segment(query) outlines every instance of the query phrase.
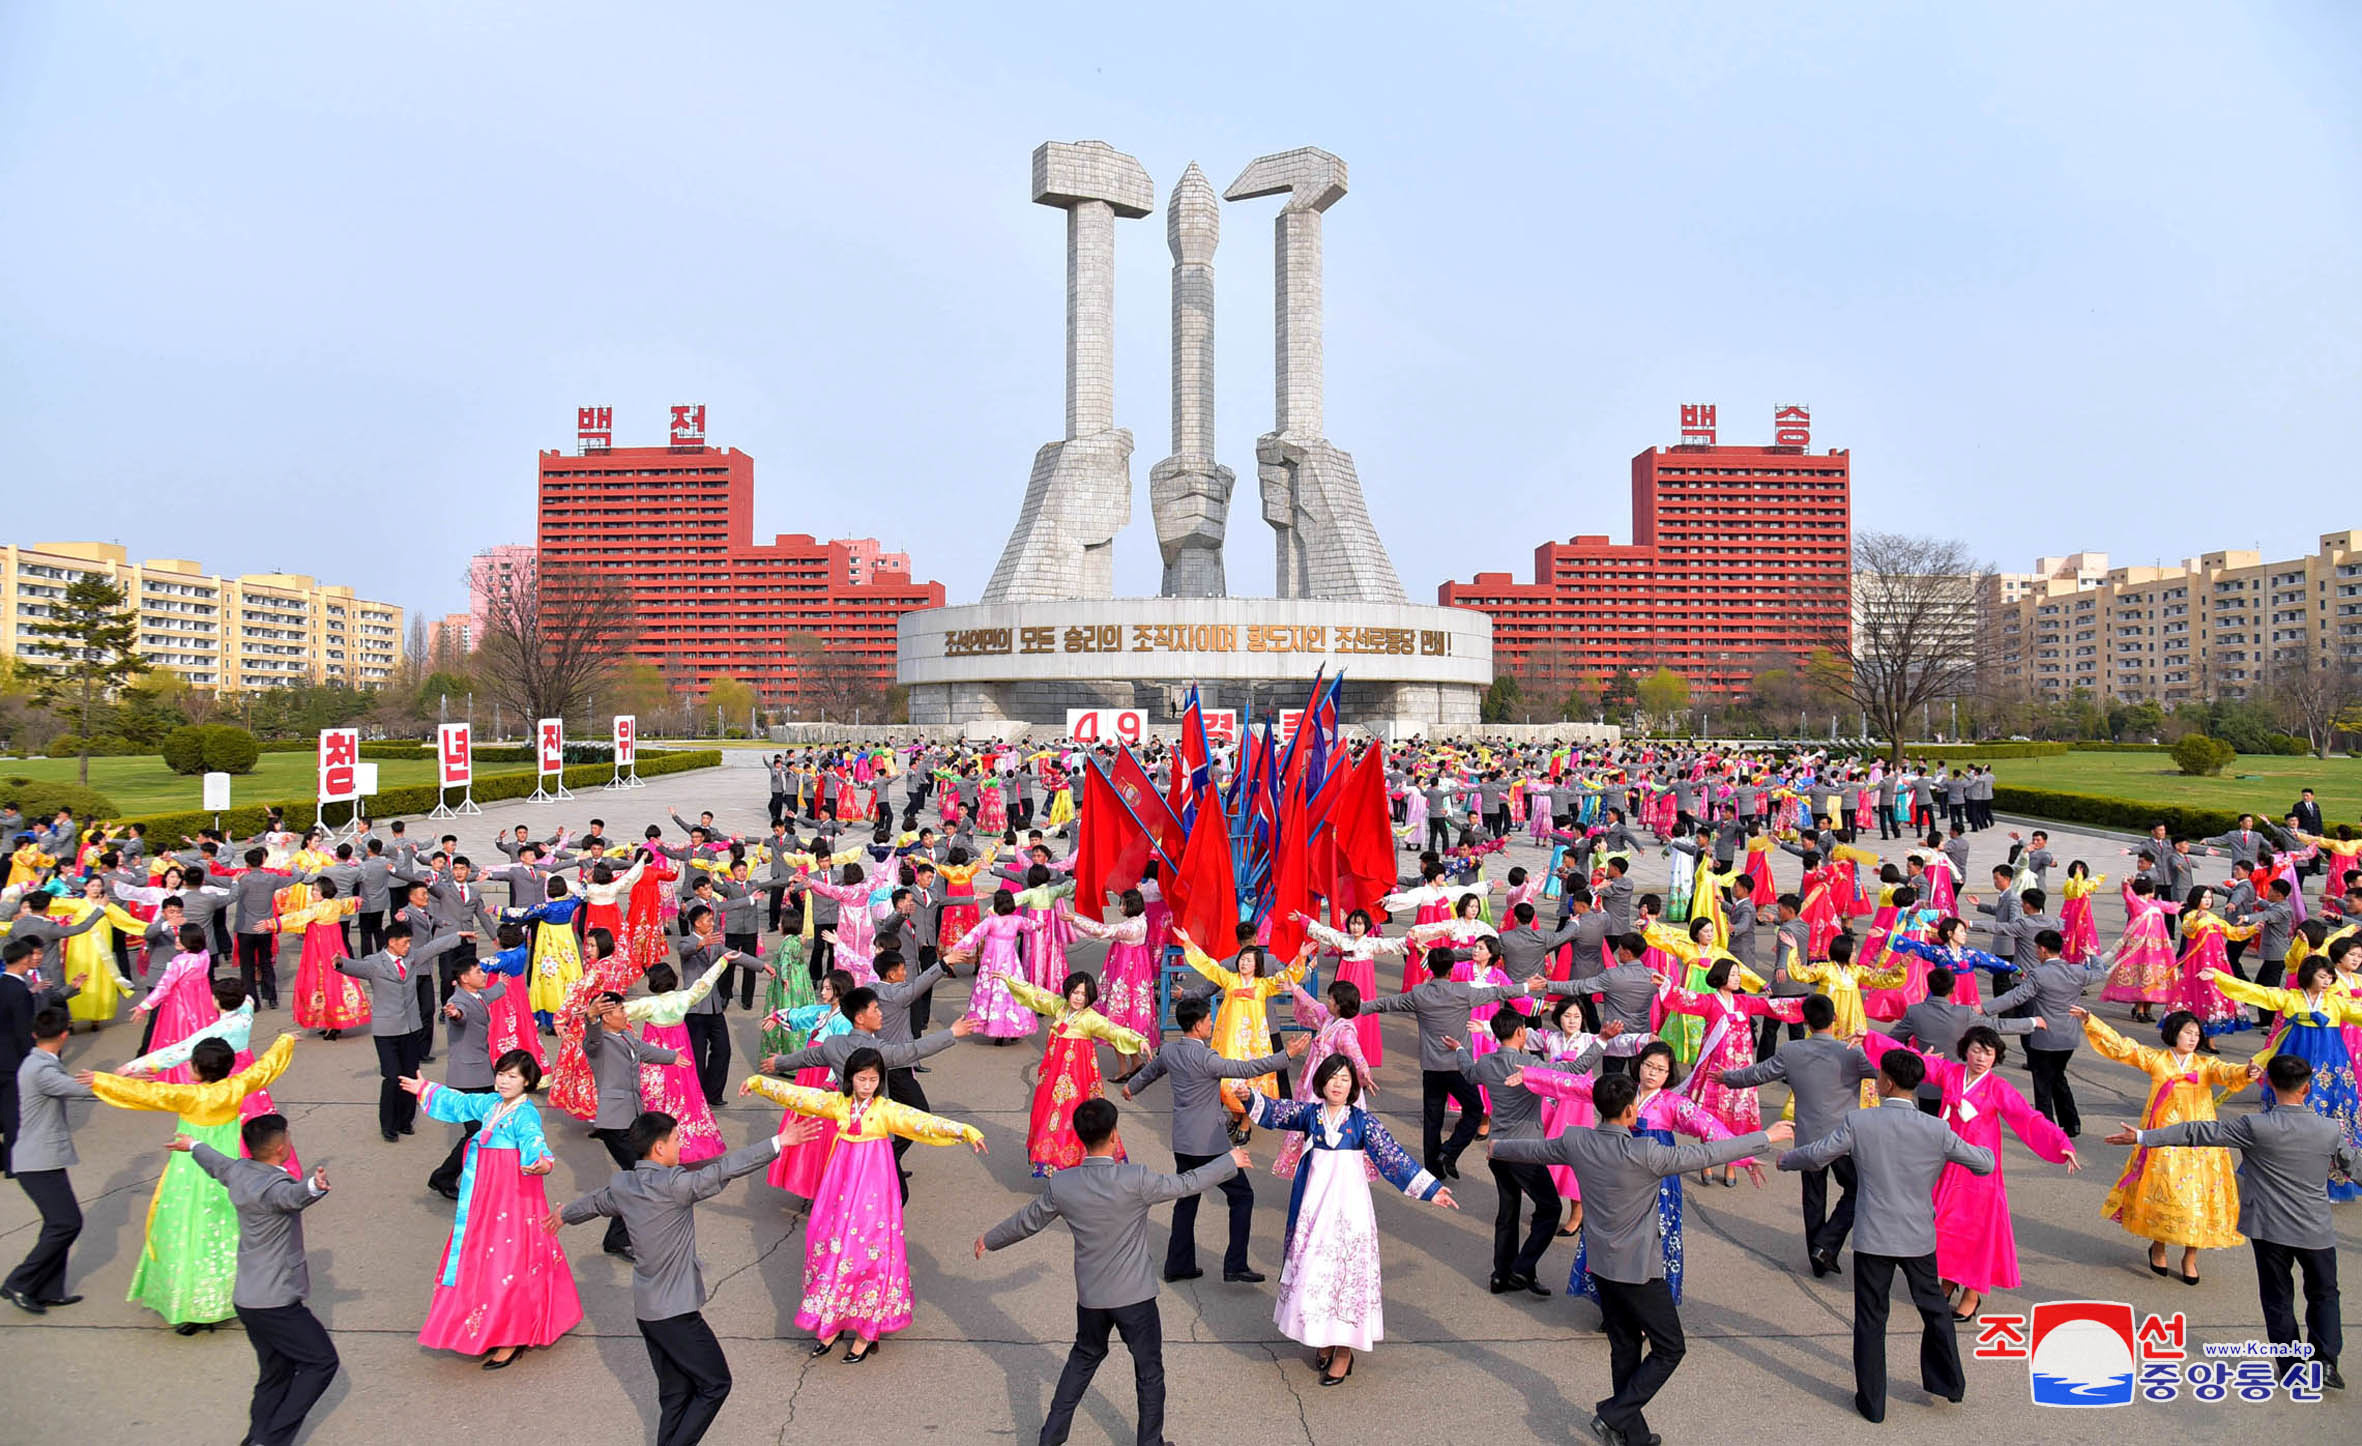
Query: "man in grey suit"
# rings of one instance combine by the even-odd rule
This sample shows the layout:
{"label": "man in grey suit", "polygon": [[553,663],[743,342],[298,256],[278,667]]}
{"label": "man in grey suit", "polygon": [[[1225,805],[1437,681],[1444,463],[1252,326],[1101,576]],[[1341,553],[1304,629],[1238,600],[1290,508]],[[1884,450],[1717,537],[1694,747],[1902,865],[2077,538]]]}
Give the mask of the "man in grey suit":
{"label": "man in grey suit", "polygon": [[[1364,1014],[1407,1013],[1413,1015],[1419,1034],[1423,1105],[1423,1167],[1439,1178],[1459,1179],[1456,1161],[1476,1134],[1484,1114],[1484,1103],[1476,1088],[1463,1077],[1447,1040],[1466,1030],[1470,1008],[1540,993],[1547,981],[1539,972],[1528,977],[1522,986],[1486,986],[1451,980],[1449,976],[1457,957],[1453,948],[1440,947],[1427,951],[1425,962],[1429,977],[1411,990],[1363,1002]],[[1462,1114],[1447,1141],[1442,1134],[1446,1100],[1457,1100]]]}
{"label": "man in grey suit", "polygon": [[2326,1186],[2333,1177],[2352,1178],[2362,1162],[2335,1121],[2314,1113],[2306,1104],[2314,1069],[2301,1057],[2281,1053],[2262,1070],[2274,1103],[2262,1112],[2227,1120],[2188,1121],[2145,1131],[2123,1123],[2107,1143],[2147,1147],[2230,1147],[2241,1151],[2238,1229],[2248,1237],[2256,1260],[2259,1296],[2268,1339],[2292,1350],[2298,1345],[2292,1272],[2301,1270],[2306,1303],[2306,1328],[2313,1358],[2322,1362],[2325,1386],[2344,1388],[2337,1366],[2342,1344],[2335,1233]]}
{"label": "man in grey suit", "polygon": [[[584,1051],[592,1068],[596,1103],[591,1134],[605,1145],[618,1169],[629,1174],[647,1154],[646,1141],[634,1141],[633,1130],[641,1118],[640,1069],[641,1063],[673,1064],[679,1053],[668,1047],[650,1044],[631,1030],[620,993],[602,992],[584,1029]],[[608,1253],[639,1260],[625,1215],[618,1211],[602,1211],[610,1216],[602,1247]]]}
{"label": "man in grey suit", "polygon": [[[1212,1012],[1207,1000],[1193,996],[1176,1001],[1173,1012],[1182,1037],[1165,1042],[1122,1090],[1126,1100],[1161,1077],[1171,1076],[1173,1154],[1184,1175],[1208,1165],[1233,1149],[1219,1083],[1224,1079],[1250,1079],[1274,1073],[1305,1052],[1310,1037],[1300,1034],[1291,1038],[1285,1051],[1242,1062],[1226,1059],[1211,1050]],[[1228,1174],[1219,1181],[1228,1205],[1229,1230],[1222,1277],[1228,1283],[1261,1283],[1266,1277],[1247,1264],[1254,1193],[1244,1174]],[[1199,1197],[1193,1191],[1176,1199],[1164,1271],[1166,1281],[1194,1280],[1204,1273],[1196,1264],[1194,1231]]]}
{"label": "man in grey suit", "polygon": [[1956,1163],[1976,1175],[1990,1174],[1996,1166],[1994,1151],[1965,1143],[1943,1120],[1920,1113],[1912,1100],[1927,1071],[1919,1055],[1899,1050],[1887,1053],[1879,1063],[1879,1109],[1850,1111],[1829,1134],[1779,1156],[1780,1170],[1823,1170],[1848,1157],[1855,1161],[1861,1196],[1855,1229],[1853,1354],[1857,1411],[1872,1424],[1884,1421],[1887,1395],[1886,1332],[1893,1275],[1900,1269],[1924,1325],[1920,1361],[1923,1388],[1956,1404],[1966,1393],[1957,1348],[1956,1323],[1937,1272],[1934,1191],[1946,1165]]}
{"label": "man in grey suit", "polygon": [[344,957],[334,961],[337,971],[368,982],[372,1011],[370,1026],[381,1072],[379,1112],[381,1135],[388,1143],[414,1131],[415,1099],[400,1087],[400,1079],[417,1075],[426,1054],[428,1026],[422,1018],[413,979],[429,961],[459,944],[461,936],[454,931],[417,943],[408,923],[398,922],[387,928],[385,946],[380,952],[358,958]]}
{"label": "man in grey suit", "polygon": [[[1953,1059],[1961,1035],[1973,1024],[1983,1022],[2002,1035],[2024,1035],[2047,1025],[2041,1017],[1983,1018],[1975,1008],[1951,1002],[1957,981],[1954,971],[1941,965],[1929,969],[1926,979],[1928,997],[1905,1008],[1902,1014],[1883,1032],[1898,1042],[1927,1053]],[[1931,1081],[1924,1081],[1917,1092],[1917,1103],[1922,1112],[1933,1115],[1941,1113],[1942,1089]]]}
{"label": "man in grey suit", "polygon": [[[1537,1265],[1557,1230],[1562,1200],[1547,1170],[1538,1165],[1513,1163],[1495,1154],[1489,1160],[1497,1197],[1490,1292],[1497,1295],[1519,1290],[1544,1299],[1553,1293],[1537,1281]],[[1527,1050],[1527,1018],[1513,1007],[1498,1010],[1488,1024],[1499,1048],[1479,1059],[1456,1040],[1443,1041],[1455,1049],[1455,1063],[1466,1080],[1490,1092],[1491,1142],[1543,1138],[1539,1097],[1523,1087],[1523,1070],[1539,1063]],[[1522,1200],[1531,1200],[1534,1216],[1521,1249],[1517,1241]]]}
{"label": "man in grey suit", "polygon": [[[1716,1072],[1717,1082],[1729,1087],[1757,1086],[1775,1079],[1785,1080],[1790,1087],[1798,1133],[1809,1139],[1823,1139],[1859,1108],[1858,1083],[1876,1074],[1862,1050],[1832,1033],[1836,1010],[1827,996],[1815,994],[1802,1002],[1804,1021],[1809,1032],[1805,1039],[1788,1043],[1773,1058],[1742,1069]],[[1839,1251],[1855,1225],[1857,1170],[1853,1160],[1840,1155],[1827,1165],[1807,1168],[1802,1183],[1802,1200],[1808,1256],[1815,1278],[1837,1271]],[[1834,1211],[1827,1208],[1827,1183],[1833,1173],[1842,1193]]]}
{"label": "man in grey suit", "polygon": [[1061,1217],[1073,1236],[1077,1307],[1076,1337],[1039,1435],[1040,1446],[1058,1446],[1067,1440],[1074,1412],[1108,1351],[1108,1335],[1119,1333],[1134,1362],[1138,1417],[1137,1446],[1163,1446],[1164,1382],[1161,1323],[1147,1239],[1147,1212],[1158,1203],[1188,1199],[1232,1178],[1252,1164],[1245,1148],[1237,1147],[1179,1175],[1160,1174],[1116,1158],[1118,1111],[1113,1102],[1095,1098],[1078,1104],[1071,1121],[1086,1152],[1082,1165],[1050,1175],[1037,1198],[974,1242],[976,1259],[1028,1238]]}
{"label": "man in grey suit", "polygon": [[660,1407],[656,1446],[692,1446],[703,1438],[730,1393],[733,1384],[728,1362],[701,1311],[706,1292],[697,1257],[695,1205],[718,1194],[730,1181],[766,1168],[787,1145],[800,1144],[818,1132],[812,1121],[796,1118],[780,1133],[684,1170],[679,1163],[678,1122],[668,1113],[638,1113],[620,1134],[631,1162],[603,1187],[552,1211],[543,1223],[551,1232],[601,1215],[610,1218],[609,1237],[624,1231],[635,1244],[633,1284],[635,1316],[658,1383]]}
{"label": "man in grey suit", "polygon": [[247,1441],[256,1446],[288,1446],[296,1440],[306,1415],[331,1383],[341,1362],[327,1333],[305,1304],[310,1282],[300,1215],[329,1192],[324,1166],[317,1165],[308,1183],[289,1174],[284,1165],[293,1152],[286,1117],[273,1113],[247,1120],[240,1131],[246,1158],[228,1156],[185,1135],[175,1135],[168,1147],[190,1153],[197,1166],[223,1185],[237,1212],[239,1232],[233,1306],[258,1359],[258,1377],[251,1404]]}
{"label": "man in grey suit", "polygon": [[67,1255],[84,1222],[67,1171],[78,1162],[64,1105],[67,1099],[93,1099],[91,1071],[67,1072],[58,1056],[70,1033],[71,1017],[64,1008],[53,1006],[40,1010],[31,1021],[32,1048],[16,1071],[15,1081],[21,1114],[8,1158],[16,1179],[41,1216],[41,1229],[31,1251],[0,1286],[0,1298],[31,1314],[43,1314],[49,1307],[77,1304],[83,1297],[65,1292]]}
{"label": "man in grey suit", "polygon": [[[489,1048],[490,1007],[508,993],[509,981],[505,975],[489,979],[479,959],[463,960],[452,996],[441,1009],[447,1021],[445,1088],[465,1093],[484,1093],[493,1090],[494,1074]],[[479,1121],[466,1121],[461,1136],[441,1164],[429,1175],[428,1188],[456,1202],[467,1143],[481,1126]],[[523,930],[515,924],[500,925],[499,941],[505,950],[523,943]]]}
{"label": "man in grey suit", "polygon": [[1663,1276],[1663,1249],[1656,1207],[1661,1179],[1740,1160],[1793,1137],[1793,1126],[1778,1121],[1766,1130],[1711,1143],[1670,1146],[1637,1135],[1637,1083],[1627,1075],[1601,1076],[1592,1088],[1599,1125],[1569,1130],[1556,1138],[1495,1139],[1490,1146],[1494,1161],[1526,1166],[1566,1165],[1575,1173],[1585,1207],[1586,1264],[1597,1287],[1611,1353],[1611,1395],[1597,1403],[1590,1428],[1605,1446],[1645,1446],[1654,1441],[1643,1412],[1680,1363],[1686,1349],[1677,1310]]}
{"label": "man in grey suit", "polygon": [[[2085,989],[2109,976],[2113,961],[2104,957],[2079,967],[2060,958],[2064,941],[2058,930],[2046,927],[2031,936],[2037,959],[2022,984],[1984,1004],[1985,1013],[1998,1015],[2016,1006],[2029,1005],[2043,1020],[2065,1020]],[[2072,1139],[2080,1133],[2080,1117],[2065,1071],[2084,1035],[2080,1028],[2068,1023],[2062,1027],[2035,1029],[2026,1043],[2036,1109],[2057,1124]],[[2032,919],[2020,920],[2021,928]]]}

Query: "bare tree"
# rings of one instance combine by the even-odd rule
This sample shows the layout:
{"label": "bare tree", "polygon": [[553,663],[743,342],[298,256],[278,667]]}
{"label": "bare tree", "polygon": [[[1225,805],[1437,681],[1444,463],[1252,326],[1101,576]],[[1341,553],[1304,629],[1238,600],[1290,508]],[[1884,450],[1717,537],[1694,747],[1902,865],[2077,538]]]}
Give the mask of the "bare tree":
{"label": "bare tree", "polygon": [[2340,652],[2318,660],[2292,664],[2275,673],[2273,699],[2285,723],[2306,738],[2316,757],[2328,757],[2336,734],[2341,729],[2340,719],[2362,695],[2362,681],[2358,681],[2351,662]]}
{"label": "bare tree", "polygon": [[1888,740],[1891,756],[1899,761],[1907,732],[1930,704],[1972,693],[1983,666],[1988,645],[1978,619],[1977,600],[1992,569],[1976,560],[1955,540],[1873,532],[1856,535],[1853,559],[1853,624],[1849,639],[1807,661],[1809,681],[1865,714],[1874,735]]}
{"label": "bare tree", "polygon": [[847,648],[831,648],[819,634],[801,631],[788,637],[785,648],[796,663],[796,698],[799,712],[804,718],[838,722],[883,721],[888,710],[883,686],[874,661]]}
{"label": "bare tree", "polygon": [[[542,570],[534,560],[518,563],[499,586],[488,575],[474,580],[487,610],[476,662],[484,691],[526,720],[569,716],[606,685],[623,659],[637,632],[636,610],[629,591],[615,574],[602,570],[569,568]],[[489,564],[480,559],[473,566],[484,570]]]}

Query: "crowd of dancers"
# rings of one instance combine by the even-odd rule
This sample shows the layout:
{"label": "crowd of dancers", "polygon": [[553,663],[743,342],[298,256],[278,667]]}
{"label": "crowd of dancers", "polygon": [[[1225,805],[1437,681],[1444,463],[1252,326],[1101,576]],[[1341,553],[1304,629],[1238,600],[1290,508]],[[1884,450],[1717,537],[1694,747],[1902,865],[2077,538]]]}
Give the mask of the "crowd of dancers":
{"label": "crowd of dancers", "polygon": [[[1682,1358],[1684,1191],[1799,1173],[1805,1262],[1816,1279],[1852,1268],[1857,1410],[1884,1419],[1888,1294],[1899,1273],[1922,1320],[1921,1383],[1935,1397],[1962,1398],[1956,1326],[2021,1283],[2000,1137],[2067,1171],[2083,1166],[2068,1064],[2081,1045],[2148,1078],[2142,1115],[2107,1138],[2134,1148],[2094,1210],[2144,1243],[2151,1271],[2198,1286],[2201,1251],[2251,1245],[2266,1330],[2341,1388],[2332,1203],[2356,1198],[2356,1047],[2362,1044],[2362,839],[2326,829],[2309,793],[2281,820],[2061,862],[2039,829],[2014,834],[1987,891],[1969,880],[1969,836],[1993,828],[1990,773],[1782,751],[1491,745],[1421,744],[1387,760],[1395,829],[1416,864],[1386,897],[1304,919],[1302,949],[1275,957],[1269,918],[1229,939],[1192,939],[1167,910],[1154,867],[1120,896],[1074,897],[1078,754],[1071,748],[808,749],[771,760],[768,832],[732,836],[708,813],[610,837],[602,820],[542,839],[519,825],[474,854],[403,825],[150,844],[142,828],[0,814],[11,843],[0,986],[0,1127],[43,1229],[0,1297],[32,1315],[71,1306],[73,1100],[176,1117],[128,1296],[185,1335],[239,1318],[259,1358],[249,1441],[289,1441],[338,1368],[333,1343],[309,1312],[301,1214],[328,1194],[268,1094],[296,1055],[366,1032],[377,1057],[381,1140],[414,1135],[419,1112],[460,1131],[423,1183],[454,1206],[418,1339],[500,1370],[566,1336],[584,1315],[562,1226],[604,1217],[603,1249],[628,1259],[667,1444],[699,1440],[731,1391],[730,1363],[703,1318],[694,1206],[753,1172],[808,1202],[798,1324],[815,1355],[866,1365],[915,1313],[904,1235],[912,1144],[986,1146],[981,1132],[928,1101],[924,1060],[961,1043],[1042,1042],[1024,1144],[1039,1195],[975,1243],[979,1257],[1065,1219],[1074,1240],[1079,1332],[1040,1434],[1060,1442],[1114,1333],[1134,1357],[1141,1442],[1164,1439],[1159,1283],[1197,1279],[1197,1198],[1224,1195],[1223,1282],[1253,1287],[1255,1132],[1278,1137],[1270,1171],[1289,1182],[1273,1320],[1333,1388],[1384,1335],[1377,1183],[1442,1209],[1480,1139],[1495,1192],[1490,1291],[1549,1298],[1543,1257],[1571,1237],[1566,1289],[1597,1304],[1611,1359],[1591,1430],[1608,1443],[1654,1441],[1643,1412]],[[1370,1110],[1389,1013],[1411,1016],[1423,1096],[1416,1152]],[[574,1115],[616,1164],[608,1184],[552,1209],[546,1111]],[[1173,1172],[1129,1159],[1115,1106],[1164,1084]],[[73,1030],[119,1023],[129,1000],[139,1052],[104,1072],[64,1065]],[[730,1150],[714,1112],[749,1095],[782,1110],[758,1143]],[[758,1067],[732,1087],[732,1010],[757,1017]],[[2114,864],[2126,924],[2104,942],[2093,905]],[[966,1010],[935,1029],[933,991],[966,969]],[[1548,860],[1491,877],[1520,828]],[[279,1009],[286,974],[290,1030],[257,1051],[256,1022]],[[1150,1255],[1146,1212],[1173,1203],[1161,1270]],[[2013,1036],[2026,1054],[2025,1090],[2002,1073]],[[1095,970],[1069,961],[1081,940],[1107,944]],[[1663,893],[1639,889],[1644,860],[1668,869]],[[1143,763],[1161,787],[1173,762],[1152,745]]]}

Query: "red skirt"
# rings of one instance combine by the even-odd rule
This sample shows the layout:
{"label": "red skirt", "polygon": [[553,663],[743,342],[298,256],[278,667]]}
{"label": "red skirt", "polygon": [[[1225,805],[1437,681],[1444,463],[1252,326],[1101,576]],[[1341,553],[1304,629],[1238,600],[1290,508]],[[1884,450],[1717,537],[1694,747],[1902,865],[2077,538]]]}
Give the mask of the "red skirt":
{"label": "red skirt", "polygon": [[[1028,1152],[1036,1177],[1080,1165],[1085,1152],[1072,1125],[1073,1112],[1082,1102],[1099,1096],[1101,1080],[1095,1040],[1053,1035],[1044,1056],[1032,1100],[1028,1133]],[[1119,1142],[1116,1159],[1125,1158]]]}
{"label": "red skirt", "polygon": [[[769,1169],[767,1179],[774,1187],[815,1200],[839,1133],[824,1120],[821,1133],[804,1143],[784,1147]],[[799,1086],[825,1089],[834,1086],[835,1078],[827,1069],[812,1067],[798,1071],[792,1082]],[[785,1111],[778,1131],[782,1133],[799,1117],[794,1111]]]}
{"label": "red skirt", "polygon": [[367,1025],[372,1017],[369,998],[359,981],[334,969],[334,960],[347,957],[340,923],[315,923],[306,927],[292,1003],[293,1019],[299,1028],[330,1030],[353,1030]]}

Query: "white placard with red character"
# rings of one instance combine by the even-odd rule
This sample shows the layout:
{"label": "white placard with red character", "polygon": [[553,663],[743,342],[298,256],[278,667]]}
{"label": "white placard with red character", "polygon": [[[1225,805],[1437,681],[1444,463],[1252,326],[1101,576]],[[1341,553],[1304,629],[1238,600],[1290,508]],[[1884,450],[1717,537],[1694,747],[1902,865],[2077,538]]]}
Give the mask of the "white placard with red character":
{"label": "white placard with red character", "polygon": [[[473,756],[471,723],[442,723],[438,727],[436,747],[438,801],[430,817],[478,814],[482,809],[472,800]],[[462,789],[463,797],[456,805],[449,803],[445,797],[447,790]]]}
{"label": "white placard with red character", "polygon": [[550,801],[569,800],[572,796],[564,786],[564,724],[562,718],[544,718],[537,721],[535,731],[538,774],[536,791],[529,797],[529,801]]}
{"label": "white placard with red character", "polygon": [[636,715],[614,715],[612,725],[612,741],[614,761],[614,777],[603,787],[609,789],[623,789],[644,786],[636,773]]}
{"label": "white placard with red character", "polygon": [[360,815],[361,779],[358,729],[321,729],[318,740],[316,797],[321,812],[332,803],[349,803],[353,811],[352,823],[357,823]]}

